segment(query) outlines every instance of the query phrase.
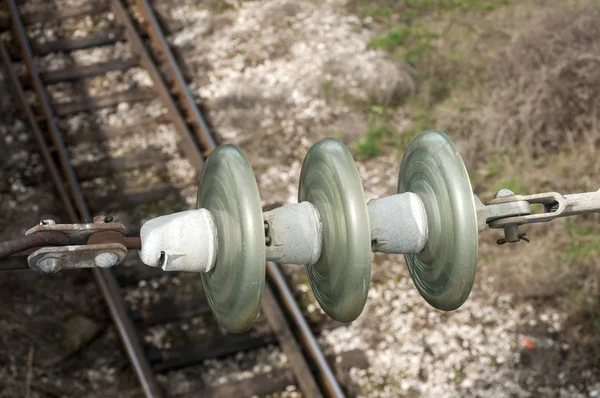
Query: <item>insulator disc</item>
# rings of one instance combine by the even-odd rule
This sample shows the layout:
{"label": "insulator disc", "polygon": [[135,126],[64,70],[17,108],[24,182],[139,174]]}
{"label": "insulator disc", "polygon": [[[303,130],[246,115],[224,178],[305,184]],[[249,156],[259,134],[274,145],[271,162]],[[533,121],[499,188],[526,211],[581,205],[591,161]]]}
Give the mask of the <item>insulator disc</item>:
{"label": "insulator disc", "polygon": [[428,237],[426,246],[421,253],[405,255],[410,274],[418,290],[427,302],[437,309],[449,311],[456,309],[462,305],[470,294],[474,281],[477,261],[478,241],[478,233],[476,212],[473,194],[467,170],[457,149],[451,140],[444,133],[436,131],[425,131],[412,140],[405,151],[401,162],[398,187],[398,193],[413,192],[420,197],[425,207],[428,223]]}
{"label": "insulator disc", "polygon": [[212,270],[201,275],[209,304],[217,321],[229,332],[238,333],[247,331],[256,319],[259,309],[265,281],[265,269],[266,261],[264,228],[262,212],[257,183],[249,162],[238,147],[231,145],[223,145],[214,150],[205,163],[198,191],[197,208],[207,208],[214,218],[218,237],[218,247],[215,264]]}
{"label": "insulator disc", "polygon": [[348,149],[342,143],[330,138],[320,141],[312,146],[303,162],[299,186],[299,202],[307,201],[315,205],[319,212],[322,223],[323,243],[321,257],[316,264],[307,266],[308,278],[318,302],[326,313],[332,318],[341,322],[351,322],[359,316],[363,309],[366,301],[370,280],[372,256],[370,245],[370,228],[367,208],[362,185],[355,163]]}

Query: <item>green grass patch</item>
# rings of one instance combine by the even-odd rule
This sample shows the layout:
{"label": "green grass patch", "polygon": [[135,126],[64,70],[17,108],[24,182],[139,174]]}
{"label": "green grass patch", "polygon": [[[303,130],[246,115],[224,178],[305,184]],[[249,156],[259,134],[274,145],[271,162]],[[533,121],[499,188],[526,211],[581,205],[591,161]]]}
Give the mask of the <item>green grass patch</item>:
{"label": "green grass patch", "polygon": [[363,138],[359,140],[356,146],[355,153],[357,157],[364,159],[375,157],[381,153],[381,145],[383,140],[392,136],[392,132],[388,124],[382,124],[369,127]]}
{"label": "green grass patch", "polygon": [[372,40],[371,45],[375,48],[381,49],[387,51],[392,51],[398,47],[403,46],[412,33],[412,28],[406,25],[399,25],[391,28],[385,35],[376,37]]}
{"label": "green grass patch", "polygon": [[389,18],[396,16],[403,20],[410,20],[422,16],[442,11],[479,12],[487,12],[508,4],[510,0],[381,0],[377,1],[369,0],[350,0],[348,4],[349,9],[356,12],[362,17],[383,18]]}
{"label": "green grass patch", "polygon": [[388,18],[394,15],[394,10],[392,7],[386,6],[381,7],[376,5],[366,5],[362,10],[362,15],[366,17],[377,18]]}
{"label": "green grass patch", "polygon": [[334,96],[333,89],[333,82],[331,79],[327,79],[323,81],[322,86],[323,95],[327,98],[330,98]]}
{"label": "green grass patch", "polygon": [[371,43],[372,48],[380,49],[391,53],[415,67],[417,63],[425,54],[429,52],[433,41],[439,38],[438,34],[424,27],[415,26],[411,26],[404,24],[399,24],[390,28],[386,34],[374,38]]}
{"label": "green grass patch", "polygon": [[571,219],[567,219],[565,222],[565,231],[571,239],[571,240],[564,253],[564,258],[567,263],[582,261],[591,256],[598,256],[600,253],[600,227],[594,225],[581,223]]}
{"label": "green grass patch", "polygon": [[565,252],[565,262],[569,263],[577,261],[581,261],[592,255],[597,256],[600,252],[600,241],[592,242],[585,242],[579,241],[570,243]]}
{"label": "green grass patch", "polygon": [[389,112],[388,108],[377,106],[371,106],[369,114],[369,127],[367,131],[357,144],[355,151],[355,155],[360,158],[365,159],[371,158],[380,154],[383,145],[388,145],[395,148],[400,151],[404,151],[407,145],[420,133],[424,131],[433,129],[435,125],[435,119],[432,112],[422,103],[417,100],[410,102],[414,116],[412,117],[413,123],[412,127],[403,131],[399,134],[394,132],[389,123]]}
{"label": "green grass patch", "polygon": [[565,231],[571,236],[575,238],[579,237],[598,236],[600,240],[600,227],[580,223],[571,219],[565,219]]}
{"label": "green grass patch", "polygon": [[420,98],[416,98],[408,102],[409,109],[412,115],[411,119],[413,123],[411,127],[403,131],[399,137],[395,141],[395,146],[399,151],[403,151],[408,145],[413,138],[423,131],[432,130],[436,128],[436,122],[433,111],[430,106],[430,103]]}
{"label": "green grass patch", "polygon": [[[469,89],[475,80],[482,79],[486,72],[484,68],[462,53],[440,45],[441,26],[438,22],[452,17],[448,12],[485,12],[507,4],[507,0],[350,0],[347,4],[349,11],[363,18],[370,17],[376,21],[374,28],[378,35],[372,39],[369,47],[387,52],[396,60],[411,65],[418,76],[418,94],[412,98],[405,98],[393,104],[386,104],[387,108],[376,106],[377,102],[371,99],[366,100],[335,93],[331,82],[325,82],[322,87],[326,97],[334,97],[348,106],[368,112],[369,118],[367,130],[355,146],[355,157],[366,159],[378,156],[382,151],[383,147],[388,145],[403,151],[412,139],[422,131],[436,129],[435,111],[437,105],[450,98],[454,89]],[[399,105],[409,108],[412,125],[403,131],[393,131],[391,119],[387,114]],[[451,33],[461,38],[472,33],[466,28],[464,33],[457,27]],[[521,190],[525,187],[513,181],[507,181],[509,187],[515,187]]]}
{"label": "green grass patch", "polygon": [[487,178],[494,179],[500,178],[500,177],[502,174],[502,170],[499,166],[493,165],[491,165],[487,167]]}
{"label": "green grass patch", "polygon": [[355,154],[358,158],[365,159],[373,158],[381,153],[381,148],[383,143],[388,144],[392,142],[393,135],[393,131],[389,124],[389,114],[387,108],[373,105],[369,108],[368,121],[368,128],[363,137],[358,142],[355,148]]}

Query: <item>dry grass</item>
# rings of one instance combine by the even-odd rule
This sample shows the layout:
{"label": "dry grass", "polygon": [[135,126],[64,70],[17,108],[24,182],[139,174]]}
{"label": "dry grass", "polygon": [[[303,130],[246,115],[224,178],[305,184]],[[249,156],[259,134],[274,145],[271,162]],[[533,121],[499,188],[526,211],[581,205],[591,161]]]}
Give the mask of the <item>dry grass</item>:
{"label": "dry grass", "polygon": [[[539,10],[530,18],[525,29],[513,34],[513,28],[506,28],[508,41],[488,58],[493,60],[487,66],[488,81],[437,107],[437,124],[457,141],[474,180],[474,187],[482,199],[488,199],[499,187],[512,184],[521,193],[532,193],[555,190],[563,194],[600,189],[600,157],[596,154],[600,139],[600,23],[600,6],[590,2],[579,8],[555,3],[547,10]],[[549,363],[545,360],[536,374],[536,385],[553,385],[560,374],[572,381],[580,380],[582,374],[600,366],[600,231],[598,214],[524,227],[532,243],[499,248],[492,243],[499,234],[497,230],[481,234],[479,278],[494,278],[497,290],[514,295],[520,303],[528,303],[538,310],[560,311],[568,316],[561,331],[550,332],[524,326],[523,333],[550,337],[571,347],[562,357]]]}
{"label": "dry grass", "polygon": [[582,9],[562,7],[540,18],[538,23],[531,23],[529,28],[516,37],[513,44],[506,49],[489,71],[490,83],[485,89],[483,105],[465,113],[454,110],[447,110],[444,115],[444,122],[454,134],[461,135],[467,143],[468,148],[483,156],[499,152],[514,152],[515,146],[519,156],[537,158],[569,147],[573,152],[594,151],[600,139],[598,126],[600,103],[600,27],[600,6],[590,5]]}

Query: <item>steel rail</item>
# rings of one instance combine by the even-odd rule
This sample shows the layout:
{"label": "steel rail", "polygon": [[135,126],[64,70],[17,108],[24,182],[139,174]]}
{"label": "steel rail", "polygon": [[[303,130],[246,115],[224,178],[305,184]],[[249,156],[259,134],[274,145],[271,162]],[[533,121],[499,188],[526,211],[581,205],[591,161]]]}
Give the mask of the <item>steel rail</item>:
{"label": "steel rail", "polygon": [[179,66],[166,38],[163,33],[157,18],[148,0],[135,0],[142,15],[148,26],[148,34],[157,50],[161,52],[168,67],[168,71],[171,75],[174,92],[180,96],[181,103],[185,108],[188,114],[188,121],[195,127],[194,131],[203,144],[205,157],[217,146],[207,122],[198,108],[189,90]]}
{"label": "steel rail", "polygon": [[58,169],[55,164],[43,134],[37,122],[36,117],[28,103],[25,93],[21,85],[20,80],[11,65],[11,60],[8,52],[4,44],[0,41],[0,52],[6,71],[10,85],[14,94],[17,99],[18,103],[22,104],[22,108],[28,121],[33,134],[45,162],[48,166],[48,170],[60,197],[66,208],[66,212],[71,220],[77,220],[77,213],[74,206],[61,178]]}
{"label": "steel rail", "polygon": [[149,53],[128,12],[121,0],[111,0],[110,6],[116,18],[124,28],[124,33],[132,50],[139,58],[139,62],[147,71],[150,75],[154,84],[154,88],[166,107],[183,141],[183,149],[190,162],[196,171],[201,170],[204,161],[200,152],[196,149],[197,145],[195,141],[184,117],[180,111],[169,90],[158,67]]}
{"label": "steel rail", "polygon": [[306,353],[319,371],[318,376],[321,382],[322,387],[329,397],[344,397],[345,395],[318,344],[318,343],[295,300],[292,292],[287,284],[278,264],[271,262],[267,262],[267,276],[275,286],[293,322],[307,352]]}
{"label": "steel rail", "polygon": [[[289,316],[293,320],[300,341],[313,366],[317,371],[322,390],[330,397],[340,398],[345,396],[335,376],[318,345],[315,337],[303,316],[301,311],[276,263],[267,262],[267,278],[280,293],[280,297]],[[217,144],[213,138],[205,121],[195,104],[168,44],[167,40],[162,31],[152,8],[147,0],[135,0],[141,13],[147,22],[149,30],[148,35],[155,46],[165,57],[173,78],[176,92],[182,95],[182,101],[188,110],[194,110],[188,115],[194,126],[201,126],[196,131],[205,145],[204,150],[209,153],[216,148]],[[310,394],[314,389],[310,380],[305,379],[304,390],[305,394]],[[302,363],[297,365],[297,375],[304,375]],[[266,294],[268,298],[272,296],[269,286],[266,286]]]}
{"label": "steel rail", "polygon": [[296,377],[297,382],[304,396],[314,398],[319,398],[323,396],[304,355],[302,354],[300,342],[294,339],[293,333],[284,315],[283,310],[276,300],[271,288],[267,285],[264,289],[261,307],[270,326],[276,336],[279,343],[283,351],[287,355]]}
{"label": "steel rail", "polygon": [[[67,150],[50,104],[49,97],[43,84],[34,59],[34,55],[20,14],[16,0],[7,0],[14,33],[20,45],[22,55],[39,98],[41,106],[45,116],[52,139],[58,155],[61,167],[67,179],[73,199],[78,210],[79,217],[70,213],[73,222],[86,222],[91,221],[91,215],[74,170],[69,160]],[[133,324],[127,315],[127,310],[119,289],[118,284],[112,272],[108,269],[94,268],[92,272],[109,310],[111,316],[127,355],[142,388],[147,396],[160,397],[162,393],[156,381],[150,365],[147,360]],[[25,108],[29,108],[29,103],[25,102],[21,104]],[[14,84],[20,87],[20,81],[16,80]],[[56,186],[63,186],[62,180]],[[44,140],[43,146],[48,147]],[[11,69],[10,62],[7,66]],[[53,177],[57,176],[52,172]]]}

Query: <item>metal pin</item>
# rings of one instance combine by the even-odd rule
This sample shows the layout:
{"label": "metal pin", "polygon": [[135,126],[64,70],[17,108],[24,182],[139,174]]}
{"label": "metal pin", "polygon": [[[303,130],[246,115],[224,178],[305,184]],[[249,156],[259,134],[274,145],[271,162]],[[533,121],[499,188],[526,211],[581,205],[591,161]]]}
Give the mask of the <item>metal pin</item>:
{"label": "metal pin", "polygon": [[264,223],[265,238],[265,242],[266,246],[271,246],[272,242],[272,238],[269,236],[270,228],[269,222],[265,220]]}

